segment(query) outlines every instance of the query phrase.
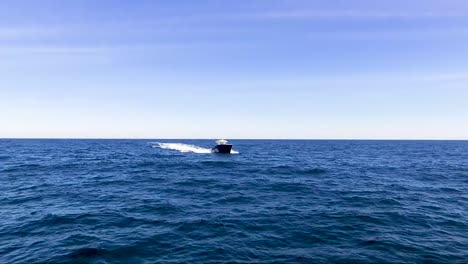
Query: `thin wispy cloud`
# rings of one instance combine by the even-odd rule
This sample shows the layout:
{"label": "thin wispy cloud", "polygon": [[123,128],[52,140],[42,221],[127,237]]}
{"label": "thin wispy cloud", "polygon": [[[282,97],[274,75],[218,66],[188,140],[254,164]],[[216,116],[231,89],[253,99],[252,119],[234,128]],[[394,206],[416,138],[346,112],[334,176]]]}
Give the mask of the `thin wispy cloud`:
{"label": "thin wispy cloud", "polygon": [[324,31],[308,33],[307,39],[312,40],[321,40],[325,39],[336,40],[371,40],[375,41],[396,40],[438,39],[444,37],[450,38],[453,37],[468,37],[468,28],[427,28],[405,29],[394,29],[382,29],[378,31],[372,30],[347,30],[331,32]]}
{"label": "thin wispy cloud", "polygon": [[260,19],[285,20],[287,19],[296,20],[319,20],[324,19],[328,20],[339,19],[364,20],[373,20],[408,19],[414,20],[417,19],[431,19],[454,18],[468,18],[468,13],[464,12],[417,12],[419,11],[411,12],[404,11],[358,10],[279,10],[277,11],[270,11],[250,13],[238,14],[238,16],[243,18]]}
{"label": "thin wispy cloud", "polygon": [[39,38],[48,38],[59,35],[63,32],[58,27],[44,26],[13,26],[5,27],[0,25],[0,41],[6,41],[26,39]]}
{"label": "thin wispy cloud", "polygon": [[421,76],[419,76],[419,79],[423,81],[430,82],[449,82],[468,81],[468,70],[464,71],[452,72],[444,72],[433,74],[429,74]]}

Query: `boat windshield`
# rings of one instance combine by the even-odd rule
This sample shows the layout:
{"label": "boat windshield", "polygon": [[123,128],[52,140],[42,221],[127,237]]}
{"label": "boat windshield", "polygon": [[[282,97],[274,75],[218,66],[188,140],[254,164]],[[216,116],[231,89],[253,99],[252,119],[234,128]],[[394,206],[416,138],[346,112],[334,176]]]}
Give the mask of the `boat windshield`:
{"label": "boat windshield", "polygon": [[221,139],[220,139],[216,141],[216,144],[219,145],[223,145],[227,144],[227,140]]}

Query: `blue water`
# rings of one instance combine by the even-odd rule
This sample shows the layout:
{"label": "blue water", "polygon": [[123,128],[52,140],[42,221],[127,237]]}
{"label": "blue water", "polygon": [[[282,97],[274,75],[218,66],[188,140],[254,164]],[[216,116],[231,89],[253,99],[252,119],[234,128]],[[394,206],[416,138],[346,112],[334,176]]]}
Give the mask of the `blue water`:
{"label": "blue water", "polygon": [[232,140],[238,155],[206,154],[213,141],[199,140],[5,140],[0,140],[0,263],[217,263],[221,262],[282,263],[468,263],[468,141],[290,141]]}

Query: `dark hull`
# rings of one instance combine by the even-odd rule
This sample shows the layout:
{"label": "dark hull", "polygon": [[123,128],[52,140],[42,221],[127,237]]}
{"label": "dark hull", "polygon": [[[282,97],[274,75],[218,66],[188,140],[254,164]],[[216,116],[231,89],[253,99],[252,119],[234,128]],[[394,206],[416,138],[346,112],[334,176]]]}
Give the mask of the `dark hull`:
{"label": "dark hull", "polygon": [[218,145],[212,148],[212,152],[217,153],[228,153],[228,155],[231,151],[232,147],[232,145],[228,144],[224,144],[226,145]]}

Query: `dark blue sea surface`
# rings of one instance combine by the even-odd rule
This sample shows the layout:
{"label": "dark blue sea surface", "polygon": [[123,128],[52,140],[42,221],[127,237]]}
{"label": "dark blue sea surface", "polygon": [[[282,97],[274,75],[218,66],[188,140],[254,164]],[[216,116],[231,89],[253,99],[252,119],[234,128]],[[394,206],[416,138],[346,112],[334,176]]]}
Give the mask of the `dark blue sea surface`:
{"label": "dark blue sea surface", "polygon": [[238,154],[226,155],[208,153],[213,141],[198,140],[30,140],[2,139],[0,143],[0,263],[272,263],[468,263],[468,141],[309,141],[231,140]]}

